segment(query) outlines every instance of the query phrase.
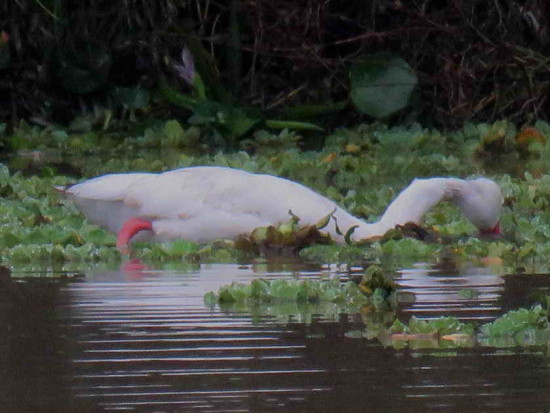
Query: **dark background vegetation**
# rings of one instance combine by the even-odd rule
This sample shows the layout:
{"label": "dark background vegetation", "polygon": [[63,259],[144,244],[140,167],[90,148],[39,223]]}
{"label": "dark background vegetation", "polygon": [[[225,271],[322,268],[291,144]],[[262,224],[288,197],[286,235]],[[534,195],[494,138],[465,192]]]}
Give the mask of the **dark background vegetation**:
{"label": "dark background vegetation", "polygon": [[[419,81],[413,104],[401,118],[419,121],[428,126],[455,128],[467,121],[493,121],[504,118],[522,124],[550,117],[550,102],[547,97],[550,81],[550,2],[543,0],[431,0],[394,1],[332,0],[3,0],[0,4],[0,121],[14,128],[22,118],[40,124],[66,124],[83,112],[109,106],[119,117],[124,111],[126,94],[136,90],[150,92],[151,100],[137,112],[147,115],[165,117],[182,115],[182,109],[173,107],[156,90],[161,75],[180,92],[189,91],[189,87],[171,68],[170,62],[178,61],[183,46],[197,40],[211,57],[222,82],[240,104],[254,106],[273,113],[297,104],[325,104],[346,99],[349,92],[349,68],[351,63],[373,52],[392,52],[404,58],[417,74]],[[349,108],[332,122],[354,123],[366,117]]]}

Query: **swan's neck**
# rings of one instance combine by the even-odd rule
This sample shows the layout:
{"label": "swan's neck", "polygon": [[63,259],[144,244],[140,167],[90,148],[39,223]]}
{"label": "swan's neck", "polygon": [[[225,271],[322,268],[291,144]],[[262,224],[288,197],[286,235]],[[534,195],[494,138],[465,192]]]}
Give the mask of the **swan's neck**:
{"label": "swan's neck", "polygon": [[431,178],[429,179],[416,179],[406,188],[400,193],[388,207],[378,222],[370,224],[368,224],[358,220],[358,226],[354,232],[353,237],[356,240],[384,235],[387,231],[393,228],[397,225],[402,225],[408,222],[412,222],[417,224],[421,224],[424,216],[429,210],[442,200],[447,200],[457,204],[463,193],[466,181],[454,178]]}

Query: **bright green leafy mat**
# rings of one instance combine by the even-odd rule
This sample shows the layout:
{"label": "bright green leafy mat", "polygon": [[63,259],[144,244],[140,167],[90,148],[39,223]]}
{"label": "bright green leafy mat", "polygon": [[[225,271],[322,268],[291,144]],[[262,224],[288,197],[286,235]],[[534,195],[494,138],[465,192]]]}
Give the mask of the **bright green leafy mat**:
{"label": "bright green leafy mat", "polygon": [[383,271],[376,266],[371,266],[360,280],[352,280],[342,283],[338,277],[316,280],[279,278],[272,280],[256,279],[247,284],[233,283],[221,287],[217,293],[209,292],[204,295],[204,304],[211,309],[218,307],[221,311],[250,313],[254,322],[259,323],[275,319],[279,323],[299,322],[311,325],[317,319],[338,319],[342,313],[360,313],[362,326],[345,334],[351,338],[377,339],[384,345],[399,348],[444,348],[486,346],[507,348],[514,347],[550,347],[549,296],[544,296],[532,307],[509,311],[492,322],[478,326],[470,322],[462,322],[454,317],[442,317],[423,320],[413,316],[405,323],[399,320],[396,313],[399,292],[390,280],[383,276]]}
{"label": "bright green leafy mat", "polygon": [[[285,227],[285,235],[275,243],[263,238],[254,243],[215,242],[207,245],[199,245],[182,240],[170,243],[137,245],[135,255],[143,260],[162,261],[223,262],[246,261],[263,254],[270,254],[270,246],[278,254],[298,253],[311,261],[337,263],[390,262],[397,266],[417,260],[433,262],[442,257],[497,264],[505,271],[548,272],[550,260],[550,177],[547,173],[550,167],[550,126],[544,123],[537,123],[536,127],[519,131],[511,124],[502,122],[491,125],[468,125],[463,130],[446,134],[417,127],[389,129],[381,125],[364,125],[352,130],[342,129],[327,137],[321,151],[302,151],[298,149],[300,138],[292,132],[283,131],[278,136],[258,131],[252,140],[240,142],[250,151],[217,152],[207,143],[200,143],[200,132],[196,127],[173,130],[173,121],[127,137],[120,134],[70,133],[57,130],[23,127],[7,139],[19,155],[0,167],[0,264],[9,266],[30,265],[65,265],[69,263],[118,261],[120,257],[114,246],[115,236],[86,222],[70,203],[60,198],[51,187],[80,180],[75,175],[90,177],[104,173],[138,170],[162,170],[195,165],[223,165],[282,176],[304,183],[338,202],[353,213],[370,221],[376,220],[395,195],[415,177],[438,176],[490,176],[501,185],[506,198],[502,219],[503,239],[491,241],[479,240],[472,225],[451,205],[441,204],[426,216],[426,228],[434,234],[437,242],[426,242],[394,233],[380,241],[358,246],[317,245],[304,248],[304,239],[296,246],[293,237],[299,227],[290,217],[291,230]],[[63,176],[58,172],[68,170],[73,176]]]}

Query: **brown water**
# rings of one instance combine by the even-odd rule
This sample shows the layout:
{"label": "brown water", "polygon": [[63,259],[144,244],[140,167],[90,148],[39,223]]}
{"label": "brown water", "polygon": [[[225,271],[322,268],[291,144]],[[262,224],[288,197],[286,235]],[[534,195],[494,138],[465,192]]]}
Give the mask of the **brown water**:
{"label": "brown water", "polygon": [[[541,412],[550,411],[550,360],[542,349],[504,350],[489,348],[442,350],[398,350],[383,347],[378,341],[346,335],[362,323],[357,314],[343,314],[330,317],[314,317],[311,323],[301,323],[300,317],[262,316],[254,318],[247,312],[223,312],[206,308],[202,301],[203,294],[233,280],[246,281],[260,276],[271,277],[287,276],[316,277],[339,269],[323,267],[266,268],[261,266],[212,265],[186,271],[123,270],[90,272],[77,281],[63,281],[13,278],[0,282],[0,412],[100,412],[104,411],[179,412],[196,411],[207,412],[276,411],[293,412],[346,411],[379,412],[472,411]],[[491,320],[511,308],[531,303],[532,291],[549,291],[549,276],[509,276],[502,278],[486,269],[439,269],[420,264],[399,273],[397,280],[405,297],[398,310],[399,318],[451,315],[480,322]],[[476,298],[462,298],[459,291],[466,287],[479,293]]]}

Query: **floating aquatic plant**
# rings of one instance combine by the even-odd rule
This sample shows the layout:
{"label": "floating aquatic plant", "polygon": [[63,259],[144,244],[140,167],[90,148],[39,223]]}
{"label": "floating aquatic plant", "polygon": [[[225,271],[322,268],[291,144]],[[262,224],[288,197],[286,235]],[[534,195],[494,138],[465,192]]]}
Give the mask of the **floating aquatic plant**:
{"label": "floating aquatic plant", "polygon": [[247,312],[251,314],[254,320],[264,321],[266,316],[274,316],[278,319],[285,322],[290,320],[310,323],[314,316],[332,319],[343,313],[367,312],[371,314],[378,314],[385,319],[392,311],[395,306],[395,285],[384,277],[378,267],[374,267],[360,279],[354,279],[343,282],[337,277],[322,279],[309,279],[279,278],[271,280],[267,279],[256,279],[248,283],[233,283],[220,287],[217,293],[209,292],[204,295],[204,304],[213,310],[217,305],[222,311],[237,312]]}
{"label": "floating aquatic plant", "polygon": [[221,305],[237,303],[264,304],[287,302],[310,303],[326,302],[346,304],[358,307],[369,302],[368,298],[361,290],[358,284],[352,281],[343,283],[337,278],[322,280],[305,280],[279,278],[274,280],[256,279],[247,284],[233,282],[226,286],[221,287],[217,293],[211,292],[207,293],[204,298],[206,304],[210,306],[217,304]]}
{"label": "floating aquatic plant", "polygon": [[486,344],[499,347],[528,346],[537,345],[550,345],[550,326],[548,318],[548,310],[544,309],[542,305],[538,304],[529,309],[525,308],[511,311],[507,313],[493,322],[482,326],[481,331],[482,335],[481,340]]}
{"label": "floating aquatic plant", "polygon": [[[352,338],[377,339],[385,345],[401,348],[407,347],[418,348],[440,348],[471,347],[476,345],[504,347],[526,347],[539,345],[550,346],[550,335],[549,310],[539,303],[529,309],[523,308],[509,312],[492,322],[477,327],[472,323],[465,323],[454,317],[444,317],[428,319],[420,319],[413,316],[406,324],[396,318],[395,308],[398,292],[392,282],[387,280],[377,266],[360,279],[343,283],[337,278],[315,280],[279,278],[274,280],[256,279],[248,283],[233,283],[221,287],[217,293],[209,292],[204,295],[204,304],[213,310],[217,305],[222,311],[236,312],[250,312],[255,321],[265,321],[266,316],[282,316],[286,319],[293,318],[302,322],[311,322],[311,315],[316,313],[326,318],[330,318],[342,313],[360,313],[364,322],[364,328],[347,332],[346,336]],[[550,299],[546,296],[542,301],[547,305]]]}
{"label": "floating aquatic plant", "polygon": [[251,233],[242,235],[235,240],[235,248],[248,252],[258,253],[262,252],[266,255],[275,255],[294,254],[308,245],[321,244],[329,244],[333,242],[330,236],[322,231],[332,217],[332,213],[323,218],[315,225],[309,225],[303,226],[299,224],[300,218],[292,213],[291,209],[289,212],[290,218],[288,222],[282,223],[276,226],[261,227],[254,229]]}
{"label": "floating aquatic plant", "polygon": [[[86,262],[108,259],[117,260],[114,235],[87,223],[73,206],[61,200],[50,187],[77,181],[78,175],[93,176],[104,173],[136,170],[155,171],[194,165],[220,165],[273,174],[299,181],[333,199],[354,214],[373,222],[403,186],[416,176],[489,174],[499,182],[507,199],[501,221],[506,236],[498,241],[481,241],[474,235],[474,229],[452,205],[441,204],[427,215],[423,228],[398,229],[367,245],[331,246],[319,226],[301,228],[299,222],[288,222],[272,228],[261,228],[235,243],[199,245],[183,241],[139,246],[134,250],[137,257],[155,261],[186,260],[196,262],[231,262],[277,251],[281,254],[296,253],[307,259],[322,262],[367,264],[381,261],[400,266],[418,260],[431,262],[450,257],[457,262],[477,260],[483,265],[499,266],[500,272],[550,272],[550,177],[545,156],[550,147],[550,126],[540,121],[534,127],[538,132],[521,130],[515,135],[507,129],[505,133],[529,146],[529,152],[519,164],[506,159],[503,165],[498,164],[500,158],[492,159],[489,173],[474,155],[481,142],[488,142],[500,133],[501,125],[466,125],[463,130],[446,134],[416,126],[389,128],[383,125],[363,125],[353,129],[339,129],[325,139],[325,148],[317,152],[297,150],[297,135],[261,133],[261,139],[254,140],[254,155],[244,152],[210,154],[202,129],[170,121],[153,123],[145,128],[127,133],[72,132],[53,128],[42,129],[25,125],[6,138],[11,148],[20,149],[19,156],[12,158],[13,169],[0,166],[0,258],[4,264],[13,265],[27,261]],[[188,149],[189,142],[199,142],[194,148]],[[184,148],[187,152],[175,151],[173,147]],[[528,144],[531,135],[539,137]],[[62,175],[66,170],[73,178]]]}
{"label": "floating aquatic plant", "polygon": [[397,320],[396,320],[389,329],[390,332],[389,337],[391,345],[397,348],[402,348],[406,346],[436,348],[471,346],[474,344],[474,326],[469,323],[464,323],[454,317],[443,317],[423,320],[412,316],[407,325]]}

